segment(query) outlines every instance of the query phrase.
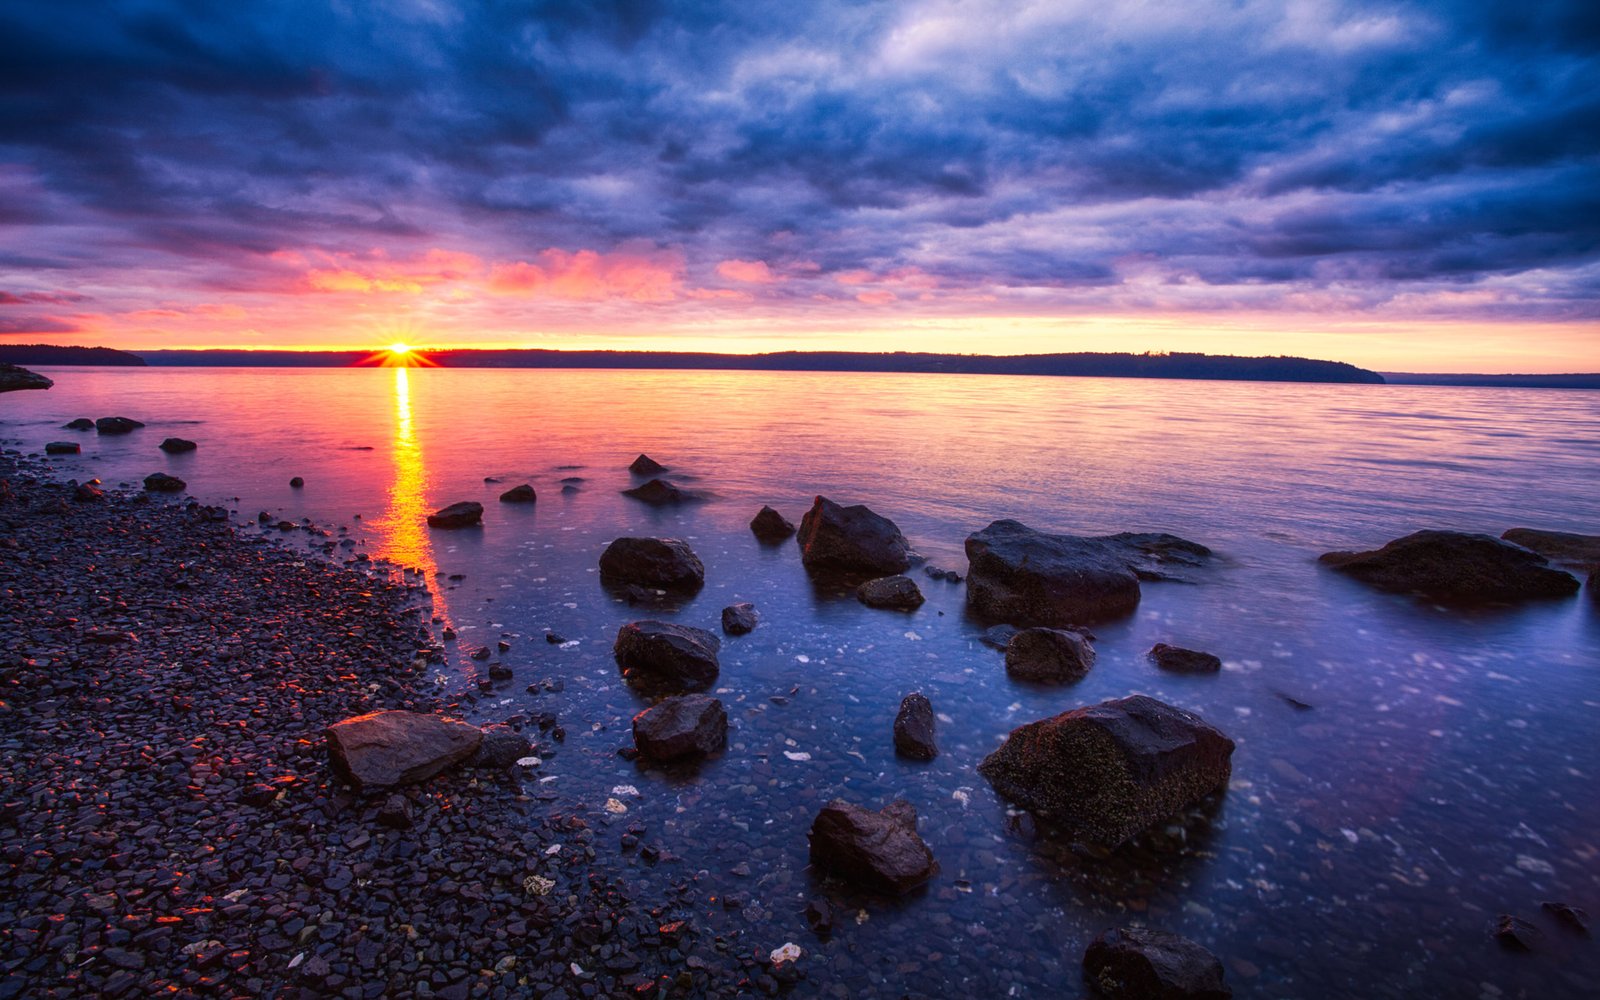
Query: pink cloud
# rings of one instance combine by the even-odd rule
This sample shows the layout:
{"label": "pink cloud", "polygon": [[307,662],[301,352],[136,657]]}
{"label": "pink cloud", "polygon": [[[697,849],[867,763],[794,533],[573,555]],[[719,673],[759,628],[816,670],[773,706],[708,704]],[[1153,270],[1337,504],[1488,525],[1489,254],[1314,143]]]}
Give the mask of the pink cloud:
{"label": "pink cloud", "polygon": [[313,258],[324,266],[308,268],[303,277],[305,287],[313,291],[362,294],[385,293],[416,294],[431,286],[473,277],[483,272],[483,260],[470,253],[433,248],[420,255],[405,259],[390,259],[385,251],[376,250],[366,255],[315,253],[309,256],[293,251],[279,251],[271,255],[273,259],[296,266],[308,266]]}
{"label": "pink cloud", "polygon": [[779,279],[771,270],[765,261],[759,260],[748,261],[736,259],[727,259],[718,264],[716,270],[719,275],[730,280],[754,284],[771,284]]}
{"label": "pink cloud", "polygon": [[538,254],[533,263],[525,261],[496,265],[490,273],[488,285],[492,291],[502,294],[580,300],[622,299],[635,302],[668,302],[679,297],[684,264],[681,254],[673,251],[619,251],[607,254],[586,250],[572,253],[552,248]]}

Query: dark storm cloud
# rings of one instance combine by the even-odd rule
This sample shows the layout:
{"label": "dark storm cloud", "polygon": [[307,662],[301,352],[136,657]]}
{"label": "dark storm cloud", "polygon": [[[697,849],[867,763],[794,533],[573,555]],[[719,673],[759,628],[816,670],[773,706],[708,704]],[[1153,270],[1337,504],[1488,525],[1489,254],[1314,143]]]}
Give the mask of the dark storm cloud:
{"label": "dark storm cloud", "polygon": [[681,249],[697,280],[728,258],[820,268],[820,275],[915,268],[953,287],[1084,289],[1115,287],[1130,260],[1212,284],[1307,288],[1361,282],[1376,302],[1414,285],[1465,284],[1540,269],[1554,309],[1568,316],[1578,272],[1595,264],[1600,203],[1600,5],[1584,0],[1529,4],[1352,2],[1141,4],[895,3],[417,2],[389,5],[138,0],[111,5],[72,1],[0,9],[0,223],[18,234],[6,270],[142,266],[152,251],[213,264],[212,287],[241,283],[275,250],[461,249],[491,261],[644,242]]}

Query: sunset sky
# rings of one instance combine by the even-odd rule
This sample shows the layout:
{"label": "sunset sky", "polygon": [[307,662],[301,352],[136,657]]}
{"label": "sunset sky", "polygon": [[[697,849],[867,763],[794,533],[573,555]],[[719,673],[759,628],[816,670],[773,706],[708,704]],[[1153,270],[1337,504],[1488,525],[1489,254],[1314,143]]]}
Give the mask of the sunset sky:
{"label": "sunset sky", "polygon": [[50,0],[0,6],[0,340],[127,347],[361,347],[384,344],[758,351],[794,349],[929,350],[982,353],[1178,350],[1319,356],[1391,371],[1600,371],[1600,4],[1592,0],[1505,2],[1129,2],[769,2],[703,3],[225,2]]}

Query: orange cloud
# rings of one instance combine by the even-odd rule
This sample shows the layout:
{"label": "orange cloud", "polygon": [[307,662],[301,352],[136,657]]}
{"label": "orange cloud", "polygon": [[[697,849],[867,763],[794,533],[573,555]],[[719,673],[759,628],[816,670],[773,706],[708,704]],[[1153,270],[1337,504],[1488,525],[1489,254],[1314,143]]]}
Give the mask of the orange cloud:
{"label": "orange cloud", "polygon": [[494,266],[489,277],[489,288],[499,294],[536,296],[575,300],[623,299],[635,302],[667,302],[678,298],[684,264],[680,253],[668,251],[620,251],[608,254],[587,250],[572,253],[552,248],[538,254],[534,263],[522,261]]}
{"label": "orange cloud", "polygon": [[748,261],[736,259],[727,259],[718,264],[716,270],[719,275],[730,280],[755,284],[771,284],[778,280],[765,261],[759,260]]}
{"label": "orange cloud", "polygon": [[[317,254],[318,259],[327,266],[309,269],[304,276],[305,286],[314,291],[369,294],[376,293],[397,293],[416,294],[431,286],[475,276],[483,270],[483,260],[472,254],[435,248],[408,260],[391,260],[381,249],[363,257],[350,254]],[[305,256],[291,251],[280,251],[272,255],[274,259],[300,267],[309,262]]]}

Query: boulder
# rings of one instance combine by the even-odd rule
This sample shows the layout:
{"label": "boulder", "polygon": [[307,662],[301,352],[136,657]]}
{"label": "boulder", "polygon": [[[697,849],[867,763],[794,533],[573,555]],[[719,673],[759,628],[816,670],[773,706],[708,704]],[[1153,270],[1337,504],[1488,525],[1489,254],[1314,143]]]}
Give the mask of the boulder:
{"label": "boulder", "polygon": [[637,475],[646,476],[657,476],[668,471],[667,467],[655,461],[645,454],[641,453],[629,466],[629,471]]}
{"label": "boulder", "polygon": [[1154,661],[1158,668],[1168,672],[1194,674],[1220,672],[1222,664],[1220,658],[1207,652],[1192,650],[1163,643],[1157,643],[1148,653],[1149,658]]}
{"label": "boulder", "polygon": [[290,488],[298,489],[303,488],[304,484],[303,478],[299,476],[295,476],[290,479],[289,484]]}
{"label": "boulder", "polygon": [[897,575],[865,581],[856,590],[856,597],[861,603],[874,608],[910,611],[922,606],[925,599],[914,580],[902,575]]}
{"label": "boulder", "polygon": [[600,557],[599,566],[602,581],[613,586],[633,585],[685,592],[696,592],[704,585],[704,568],[699,558],[685,542],[673,538],[622,537],[612,541]]}
{"label": "boulder", "polygon": [[94,485],[86,483],[77,485],[74,490],[74,499],[83,502],[97,501],[104,499],[104,491]]}
{"label": "boulder", "polygon": [[701,758],[722,748],[727,735],[727,715],[720,700],[701,694],[690,694],[667,698],[636,715],[632,722],[635,744],[641,755],[658,763]]}
{"label": "boulder", "polygon": [[699,491],[684,489],[669,481],[657,478],[652,479],[643,485],[621,491],[623,495],[639,500],[651,506],[672,506],[701,501],[707,499],[706,495]]}
{"label": "boulder", "polygon": [[862,505],[844,507],[818,495],[803,518],[797,535],[803,565],[811,572],[824,571],[875,576],[884,576],[904,572],[911,564],[911,554],[909,545],[895,524]]}
{"label": "boulder", "polygon": [[1141,600],[1140,579],[1172,579],[1165,566],[1197,566],[1210,557],[1210,549],[1172,535],[1149,533],[1127,533],[1098,537],[1048,534],[1011,520],[998,520],[967,538],[965,545],[969,561],[967,600],[969,608],[980,618],[1014,624],[1060,627],[1115,618],[1131,613]]}
{"label": "boulder", "polygon": [[1579,569],[1592,571],[1600,568],[1600,535],[1590,535],[1525,528],[1512,528],[1503,533],[1501,538],[1540,554],[1552,562]]}
{"label": "boulder", "polygon": [[479,502],[463,501],[448,506],[428,516],[427,522],[430,527],[445,529],[457,529],[480,525],[484,508]]}
{"label": "boulder", "polygon": [[743,635],[752,631],[759,622],[759,614],[752,603],[744,602],[728,606],[722,610],[721,621],[724,632],[730,635]]}
{"label": "boulder", "polygon": [[101,417],[95,421],[95,427],[98,433],[104,435],[115,435],[129,433],[134,430],[146,426],[143,422],[120,416]]}
{"label": "boulder", "polygon": [[780,543],[796,533],[796,527],[771,506],[763,506],[750,523],[750,528],[758,540],[765,543]]}
{"label": "boulder", "polygon": [[536,490],[529,484],[520,484],[500,494],[499,501],[506,503],[534,503],[537,499]]}
{"label": "boulder", "polygon": [[47,455],[77,454],[81,453],[81,448],[79,444],[75,442],[48,442],[45,447],[45,451]]}
{"label": "boulder", "polygon": [[169,454],[177,454],[191,452],[197,450],[197,444],[193,441],[176,437],[169,437],[162,441],[158,448]]}
{"label": "boulder", "polygon": [[334,771],[361,791],[384,788],[421,782],[473,756],[482,741],[482,733],[477,727],[437,715],[392,710],[351,717],[325,729]]}
{"label": "boulder", "polygon": [[95,430],[96,426],[94,421],[88,418],[77,418],[63,425],[63,429],[69,429],[79,431]]}
{"label": "boulder", "polygon": [[928,882],[940,869],[929,848],[916,832],[916,810],[908,803],[899,799],[877,812],[840,800],[832,800],[817,814],[809,834],[810,861],[821,869],[867,890],[901,896]]}
{"label": "boulder", "polygon": [[1578,591],[1580,583],[1568,573],[1550,567],[1545,557],[1527,549],[1489,535],[1425,529],[1390,542],[1380,549],[1360,552],[1332,552],[1322,555],[1319,560],[1337,571],[1380,590],[1419,595],[1443,601],[1467,603],[1514,601],[1568,596]]}
{"label": "boulder", "polygon": [[922,693],[911,693],[903,699],[893,725],[893,738],[897,755],[915,760],[926,761],[934,759],[938,754],[935,738],[936,717],[930,702]]}
{"label": "boulder", "polygon": [[1083,961],[1084,976],[1092,991],[1107,1000],[1230,1000],[1232,992],[1225,982],[1223,966],[1219,959],[1203,947],[1184,937],[1151,929],[1130,927],[1109,930],[1096,937],[1086,950]]}
{"label": "boulder", "polygon": [[978,768],[1002,797],[1055,821],[1072,837],[1113,848],[1228,784],[1234,742],[1195,715],[1141,694],[1069,711],[1013,729],[1001,747],[982,761]]}
{"label": "boulder", "polygon": [[171,493],[182,492],[186,487],[186,483],[181,478],[158,472],[144,478],[144,488],[149,491]]}
{"label": "boulder", "polygon": [[1004,651],[1008,648],[1010,641],[1020,629],[1008,624],[998,624],[987,628],[979,637],[980,641],[992,648]]}
{"label": "boulder", "polygon": [[481,741],[468,762],[471,767],[495,770],[503,770],[509,768],[519,760],[529,756],[533,750],[532,741],[526,736],[506,724],[489,724],[480,730],[482,737]]}
{"label": "boulder", "polygon": [[614,647],[615,658],[625,677],[643,686],[673,693],[684,693],[704,690],[716,682],[719,670],[718,655],[720,640],[709,631],[660,621],[645,620],[626,624],[619,631]]}
{"label": "boulder", "polygon": [[1083,634],[1073,631],[1039,627],[1016,630],[1005,646],[1007,674],[1015,679],[1040,683],[1059,683],[1076,682],[1086,676],[1095,661],[1095,650]]}
{"label": "boulder", "polygon": [[53,380],[21,367],[6,363],[0,363],[0,393],[12,391],[49,389],[53,384]]}

